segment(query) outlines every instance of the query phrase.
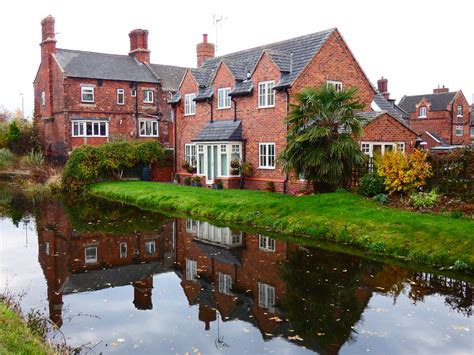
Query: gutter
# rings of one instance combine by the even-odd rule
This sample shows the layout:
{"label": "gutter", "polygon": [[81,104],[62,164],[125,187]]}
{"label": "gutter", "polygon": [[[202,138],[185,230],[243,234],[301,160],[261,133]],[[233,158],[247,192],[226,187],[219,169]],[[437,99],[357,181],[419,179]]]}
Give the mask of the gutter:
{"label": "gutter", "polygon": [[[286,99],[286,110],[285,129],[285,139],[286,143],[288,143],[287,138],[288,140],[288,123],[289,105],[289,92],[288,87],[285,87]],[[289,179],[289,174],[287,171],[285,174],[285,179],[283,183],[283,193],[286,194],[287,192],[287,187]]]}
{"label": "gutter", "polygon": [[235,103],[234,104],[234,117],[233,121],[236,122],[237,120],[237,103],[231,95],[231,102]]}

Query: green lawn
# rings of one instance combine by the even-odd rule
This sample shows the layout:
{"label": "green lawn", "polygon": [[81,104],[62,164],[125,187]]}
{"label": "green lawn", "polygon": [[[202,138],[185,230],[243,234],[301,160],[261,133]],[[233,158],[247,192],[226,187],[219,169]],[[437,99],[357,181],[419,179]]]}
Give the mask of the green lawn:
{"label": "green lawn", "polygon": [[94,195],[124,202],[144,208],[165,211],[176,214],[211,220],[222,223],[236,224],[264,229],[291,235],[308,236],[347,244],[385,255],[398,256],[430,265],[449,266],[466,264],[470,271],[474,270],[474,222],[466,219],[452,219],[444,216],[415,213],[386,208],[352,193],[335,193],[298,197],[257,191],[228,189],[224,190],[213,190],[168,184],[135,181],[99,183],[91,186],[90,190]]}
{"label": "green lawn", "polygon": [[1,302],[0,305],[0,354],[52,354],[54,353],[50,348],[40,337],[33,334],[22,320],[19,315],[14,312]]}

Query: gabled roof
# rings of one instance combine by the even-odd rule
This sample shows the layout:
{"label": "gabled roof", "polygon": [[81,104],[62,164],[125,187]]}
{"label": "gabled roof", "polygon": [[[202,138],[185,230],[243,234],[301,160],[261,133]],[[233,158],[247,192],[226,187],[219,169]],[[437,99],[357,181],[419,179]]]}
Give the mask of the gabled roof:
{"label": "gabled roof", "polygon": [[[209,78],[205,79],[201,77],[198,79],[195,74],[202,75],[206,74],[209,76],[216,70],[221,60],[225,61],[231,71],[228,62],[237,66],[237,71],[241,77],[248,71],[253,72],[253,71],[264,51],[268,54],[282,72],[282,76],[277,86],[281,87],[291,85],[298,76],[330,36],[336,29],[331,29],[286,40],[253,48],[206,60],[197,72],[193,70],[193,74],[198,82],[208,84]],[[246,69],[242,73],[242,68]]]}
{"label": "gabled roof", "polygon": [[409,113],[416,112],[416,106],[423,98],[431,104],[430,111],[442,111],[446,110],[454,98],[457,92],[448,92],[446,93],[441,93],[420,95],[408,96],[404,96],[399,103],[400,108]]}
{"label": "gabled roof", "polygon": [[182,67],[166,65],[158,64],[150,64],[152,69],[162,81],[162,86],[163,90],[169,91],[173,91],[175,92],[179,90],[179,86],[187,68]]}
{"label": "gabled roof", "polygon": [[242,127],[240,121],[228,120],[217,120],[215,121],[209,122],[206,124],[192,141],[198,142],[213,141],[242,141]]}
{"label": "gabled roof", "polygon": [[441,137],[435,133],[427,131],[425,131],[425,133],[442,146],[448,146],[449,144]]}
{"label": "gabled roof", "polygon": [[403,118],[400,114],[389,101],[385,99],[385,98],[381,93],[377,91],[377,92],[374,96],[373,100],[377,105],[380,109],[388,112],[394,117],[399,118]]}
{"label": "gabled roof", "polygon": [[164,90],[177,91],[182,78],[185,72],[186,68],[158,64],[153,64],[147,65],[139,62],[133,57],[129,55],[121,55],[102,53],[63,49],[57,49],[55,57],[59,65],[64,72],[66,76],[71,77],[92,79],[115,80],[148,83],[157,83],[161,82]]}
{"label": "gabled roof", "polygon": [[198,102],[207,100],[213,97],[213,91],[212,87],[207,87],[205,88],[199,88],[199,90],[198,94],[195,98],[194,101]]}
{"label": "gabled roof", "polygon": [[246,81],[237,82],[236,84],[230,93],[230,96],[237,96],[249,94],[252,92],[253,88],[253,82],[250,80],[244,80]]}

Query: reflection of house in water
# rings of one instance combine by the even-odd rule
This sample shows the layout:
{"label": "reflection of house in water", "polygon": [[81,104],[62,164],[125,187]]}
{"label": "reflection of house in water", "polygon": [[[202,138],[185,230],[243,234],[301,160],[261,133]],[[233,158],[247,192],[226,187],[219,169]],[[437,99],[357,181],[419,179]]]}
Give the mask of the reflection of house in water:
{"label": "reflection of house in water", "polygon": [[290,247],[299,248],[286,242],[260,235],[237,233],[227,228],[217,227],[208,223],[188,219],[184,221],[178,221],[177,252],[176,259],[182,281],[182,286],[190,304],[199,304],[199,319],[205,323],[204,329],[209,330],[212,323],[220,318],[224,321],[238,319],[255,325],[261,332],[263,338],[267,340],[276,336],[289,335],[290,323],[285,320],[285,313],[280,304],[287,292],[286,286],[280,275],[279,264],[285,261]]}
{"label": "reflection of house in water", "polygon": [[133,285],[134,289],[133,302],[137,309],[152,309],[152,301],[153,275],[170,269],[173,264],[173,222],[159,226],[157,231],[143,232],[102,232],[100,227],[84,232],[80,232],[74,229],[71,220],[60,203],[56,202],[49,202],[38,211],[37,224],[39,243],[39,261],[43,269],[47,281],[50,312],[50,319],[58,325],[62,325],[62,312],[63,296],[79,292],[94,291],[110,287]]}

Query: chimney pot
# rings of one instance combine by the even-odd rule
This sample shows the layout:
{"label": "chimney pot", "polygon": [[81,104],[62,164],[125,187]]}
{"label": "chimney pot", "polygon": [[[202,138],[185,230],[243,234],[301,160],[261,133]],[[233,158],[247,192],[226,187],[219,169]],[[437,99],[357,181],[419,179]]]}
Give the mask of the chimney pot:
{"label": "chimney pot", "polygon": [[446,88],[443,84],[441,88],[438,84],[438,88],[435,88],[433,91],[434,94],[444,93],[448,93],[449,92],[449,88]]}
{"label": "chimney pot", "polygon": [[377,82],[378,86],[378,90],[385,98],[385,99],[389,100],[390,94],[388,91],[388,79],[387,79],[382,76]]}
{"label": "chimney pot", "polygon": [[203,34],[203,43],[208,43],[208,34]]}

